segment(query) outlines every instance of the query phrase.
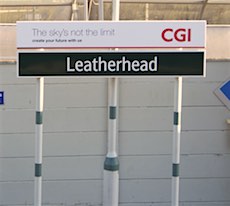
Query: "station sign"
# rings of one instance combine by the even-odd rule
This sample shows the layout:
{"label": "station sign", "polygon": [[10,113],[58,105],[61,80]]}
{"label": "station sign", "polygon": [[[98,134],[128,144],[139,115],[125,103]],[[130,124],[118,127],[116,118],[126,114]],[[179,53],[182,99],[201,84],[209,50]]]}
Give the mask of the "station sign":
{"label": "station sign", "polygon": [[22,77],[39,76],[49,76],[53,77],[62,76],[76,76],[80,77],[89,76],[109,77],[114,76],[118,77],[125,76],[205,76],[205,55],[202,51],[199,52],[192,51],[186,52],[114,52],[42,52],[29,52],[27,51],[18,53],[18,76]]}
{"label": "station sign", "polygon": [[46,49],[69,49],[92,48],[160,48],[164,49],[179,48],[191,48],[200,49],[205,48],[206,28],[206,21],[67,21],[31,21],[33,22],[25,21],[17,22],[17,49],[37,49],[41,48]]}

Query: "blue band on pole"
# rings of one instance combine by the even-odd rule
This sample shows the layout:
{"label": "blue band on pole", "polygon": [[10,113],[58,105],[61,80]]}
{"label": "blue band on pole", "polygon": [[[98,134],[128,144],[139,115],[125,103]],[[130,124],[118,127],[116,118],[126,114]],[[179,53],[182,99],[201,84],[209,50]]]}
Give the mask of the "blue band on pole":
{"label": "blue band on pole", "polygon": [[174,125],[178,125],[179,123],[179,113],[178,112],[174,112],[174,122],[173,120]]}
{"label": "blue band on pole", "polygon": [[41,177],[42,175],[42,164],[35,164],[35,177]]}
{"label": "blue band on pole", "polygon": [[172,176],[175,177],[179,177],[179,164],[173,164],[172,167]]}
{"label": "blue band on pole", "polygon": [[104,164],[104,169],[110,171],[118,171],[119,169],[119,164],[118,157],[106,157]]}
{"label": "blue band on pole", "polygon": [[116,119],[116,107],[114,106],[110,106],[109,109],[109,118],[112,119]]}
{"label": "blue band on pole", "polygon": [[36,124],[42,124],[43,122],[43,112],[36,111]]}

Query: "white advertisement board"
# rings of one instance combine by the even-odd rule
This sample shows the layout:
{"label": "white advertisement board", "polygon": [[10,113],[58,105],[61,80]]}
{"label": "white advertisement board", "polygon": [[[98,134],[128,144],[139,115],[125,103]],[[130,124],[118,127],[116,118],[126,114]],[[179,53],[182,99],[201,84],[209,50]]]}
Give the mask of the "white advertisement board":
{"label": "white advertisement board", "polygon": [[40,48],[49,49],[69,49],[92,48],[160,48],[164,49],[179,48],[185,48],[204,49],[206,40],[206,21],[117,21],[119,22],[111,21],[77,21],[73,22],[69,21],[49,22],[47,21],[31,22],[25,21],[27,22],[17,22],[17,49],[36,49]]}

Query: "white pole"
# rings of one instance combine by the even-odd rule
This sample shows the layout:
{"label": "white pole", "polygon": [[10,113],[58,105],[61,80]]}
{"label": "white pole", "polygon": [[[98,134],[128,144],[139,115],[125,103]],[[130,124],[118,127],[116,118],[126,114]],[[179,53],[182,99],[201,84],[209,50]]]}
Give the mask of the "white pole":
{"label": "white pole", "polygon": [[103,0],[98,0],[98,6],[99,20],[104,20],[104,9]]}
{"label": "white pole", "polygon": [[41,78],[37,78],[36,87],[37,85],[36,92],[36,117],[35,136],[35,170],[34,189],[34,205],[37,206],[41,206],[42,204],[42,151],[43,131],[43,112],[44,92],[44,77],[39,77]]}
{"label": "white pole", "polygon": [[104,182],[103,187],[104,191],[103,196],[103,205],[106,206],[118,206],[119,190],[119,164],[117,152],[117,108],[118,90],[117,92],[118,86],[118,79],[116,78],[112,78],[108,80],[109,105],[108,110],[109,110],[108,131],[108,150],[104,164]]}
{"label": "white pole", "polygon": [[119,21],[120,9],[120,0],[112,0],[112,10],[113,8],[112,15],[112,21]]}
{"label": "white pole", "polygon": [[77,0],[74,0],[72,4],[72,8],[71,21],[75,21],[73,20],[77,19],[77,10],[78,12]]}
{"label": "white pole", "polygon": [[[104,170],[103,193],[103,205],[106,206],[118,206],[119,198],[119,163],[117,151],[118,140],[117,129],[118,104],[118,86],[119,82],[118,78],[110,78],[108,81],[108,98],[109,104],[108,108],[109,112],[108,129],[108,149],[106,157],[104,164]],[[119,21],[119,15],[120,1],[118,0],[113,0],[112,3],[113,12],[112,15],[112,20],[115,21]]]}
{"label": "white pole", "polygon": [[171,205],[174,206],[179,206],[179,175],[180,155],[180,147],[181,127],[181,122],[182,102],[182,77],[177,77],[175,81],[174,94],[174,114],[173,133],[173,142],[172,161],[172,200]]}
{"label": "white pole", "polygon": [[89,19],[89,11],[88,0],[84,0],[84,20],[88,21]]}

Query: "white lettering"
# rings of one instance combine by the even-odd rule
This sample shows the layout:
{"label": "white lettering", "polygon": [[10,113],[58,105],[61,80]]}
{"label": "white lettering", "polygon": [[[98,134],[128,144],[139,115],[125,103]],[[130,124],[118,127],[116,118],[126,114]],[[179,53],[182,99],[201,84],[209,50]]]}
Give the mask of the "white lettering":
{"label": "white lettering", "polygon": [[81,61],[76,61],[75,63],[75,67],[76,71],[81,72],[83,72],[83,67],[82,69],[83,65],[83,62]]}
{"label": "white lettering", "polygon": [[131,63],[128,59],[127,61],[125,56],[123,56],[122,59],[122,71],[126,71],[126,66],[128,69],[129,72],[131,68]]}
{"label": "white lettering", "polygon": [[91,72],[92,70],[92,68],[91,61],[87,60],[83,63],[85,64],[84,67],[84,71],[87,72]]}
{"label": "white lettering", "polygon": [[92,59],[82,60],[76,60],[74,63],[72,60],[72,65],[75,65],[71,69],[71,58],[69,57],[66,58],[66,71],[69,72],[77,72],[82,73],[87,72],[85,73],[96,72],[94,73],[101,72],[112,72],[110,73],[116,72],[120,72],[141,73],[139,74],[146,72],[156,72],[158,69],[158,57],[156,56],[152,56],[154,57],[150,60],[144,60],[146,59],[138,60],[129,60],[126,56],[122,56],[121,59],[115,60],[105,60],[100,56],[99,56]]}
{"label": "white lettering", "polygon": [[70,61],[70,57],[67,57],[67,69],[66,67],[67,72],[74,72],[75,71],[74,68],[71,68]]}
{"label": "white lettering", "polygon": [[140,69],[140,62],[138,60],[134,60],[132,63],[132,70],[136,72],[138,72]]}
{"label": "white lettering", "polygon": [[111,59],[108,63],[108,70],[112,72],[115,72],[116,70],[116,62],[112,60]]}
{"label": "white lettering", "polygon": [[155,56],[153,61],[152,59],[149,63],[149,70],[153,72],[157,71],[157,58],[158,60],[157,56]]}
{"label": "white lettering", "polygon": [[141,62],[140,71],[145,72],[149,71],[148,70],[148,62],[146,60],[142,60]]}

